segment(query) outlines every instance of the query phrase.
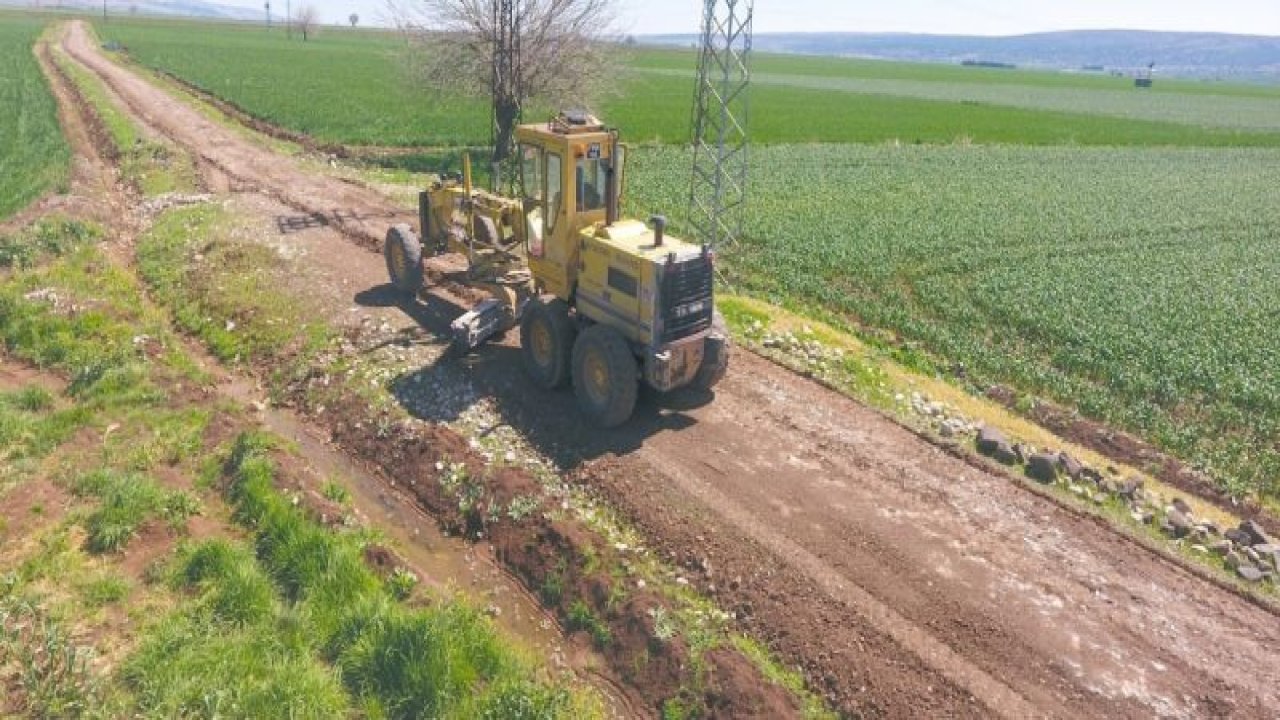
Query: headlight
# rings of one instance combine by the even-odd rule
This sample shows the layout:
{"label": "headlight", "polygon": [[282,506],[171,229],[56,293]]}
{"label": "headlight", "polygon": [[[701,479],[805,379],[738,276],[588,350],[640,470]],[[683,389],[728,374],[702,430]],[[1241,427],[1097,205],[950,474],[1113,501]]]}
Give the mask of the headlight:
{"label": "headlight", "polygon": [[685,304],[675,307],[674,314],[677,319],[682,319],[688,316],[700,313],[706,309],[708,305],[708,301],[703,300]]}

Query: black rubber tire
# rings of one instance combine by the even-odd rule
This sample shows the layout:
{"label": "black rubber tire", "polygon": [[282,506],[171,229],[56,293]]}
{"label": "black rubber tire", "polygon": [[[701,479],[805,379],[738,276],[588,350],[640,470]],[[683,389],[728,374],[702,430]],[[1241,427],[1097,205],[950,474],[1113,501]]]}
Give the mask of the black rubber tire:
{"label": "black rubber tire", "polygon": [[731,349],[730,337],[725,320],[718,310],[714,312],[710,331],[704,342],[704,354],[702,364],[688,388],[702,392],[708,392],[723,378],[727,371]]}
{"label": "black rubber tire", "polygon": [[391,284],[399,291],[407,294],[416,295],[423,286],[424,272],[422,261],[422,247],[419,239],[408,224],[397,224],[389,227],[384,244],[384,256]]}
{"label": "black rubber tire", "polygon": [[[521,348],[525,370],[535,384],[545,389],[554,389],[564,386],[569,380],[573,349],[577,333],[567,303],[557,298],[532,298],[524,310],[521,322]],[[540,337],[546,345],[540,348],[535,347],[535,337]]]}
{"label": "black rubber tire", "polygon": [[[583,413],[601,427],[610,428],[623,424],[631,417],[637,400],[639,383],[637,362],[622,335],[609,326],[597,324],[588,328],[579,335],[573,349],[572,375],[575,394]],[[595,372],[601,373],[603,377],[594,377]]]}

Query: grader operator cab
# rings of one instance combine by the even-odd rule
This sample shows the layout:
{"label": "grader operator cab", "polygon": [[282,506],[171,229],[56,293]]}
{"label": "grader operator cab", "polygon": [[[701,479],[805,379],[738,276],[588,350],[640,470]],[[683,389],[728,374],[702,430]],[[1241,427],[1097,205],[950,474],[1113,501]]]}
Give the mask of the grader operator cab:
{"label": "grader operator cab", "polygon": [[458,252],[467,257],[467,282],[491,295],[453,323],[456,342],[469,349],[519,323],[524,366],[534,382],[547,389],[559,387],[571,380],[582,411],[605,428],[620,425],[632,415],[640,381],[662,392],[688,387],[707,391],[725,375],[729,355],[728,337],[713,301],[713,250],[665,235],[665,218],[654,215],[651,228],[638,220],[619,219],[626,151],[616,133],[588,114],[562,113],[547,122],[517,127],[521,197],[515,200],[472,187],[469,159],[464,158],[462,178],[445,178],[419,195],[420,240],[407,224],[390,228],[383,251],[394,287],[416,295],[423,287],[425,257]]}

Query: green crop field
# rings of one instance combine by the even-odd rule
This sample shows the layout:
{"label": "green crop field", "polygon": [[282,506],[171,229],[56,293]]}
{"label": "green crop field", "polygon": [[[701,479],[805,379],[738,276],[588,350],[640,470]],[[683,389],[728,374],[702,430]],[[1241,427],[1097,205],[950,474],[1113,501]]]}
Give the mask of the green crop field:
{"label": "green crop field", "polygon": [[[896,336],[896,345],[921,348],[938,361],[965,364],[974,379],[1007,382],[1082,409],[1086,414],[1137,430],[1230,479],[1235,491],[1280,494],[1280,368],[1275,358],[1280,338],[1280,152],[1272,150],[1127,149],[814,145],[756,149],[744,242],[727,252],[735,285],[784,304],[792,303]],[[660,210],[680,212],[687,201],[685,178],[670,171],[691,164],[686,150],[650,148],[633,156],[628,184],[630,213],[643,217]]]}
{"label": "green crop field", "polygon": [[[1070,84],[1050,82],[1054,74],[989,71],[762,55],[758,62],[752,121],[755,143],[826,142],[984,143],[1109,145],[1280,146],[1280,95],[1223,85],[1219,94],[1206,94],[1206,87],[1184,82],[1185,91],[1146,94],[1125,91],[1111,78],[1076,78]],[[254,115],[329,142],[352,144],[432,146],[486,143],[489,116],[483,104],[466,97],[432,95],[415,86],[404,60],[404,40],[393,34],[329,28],[309,42],[287,41],[282,31],[244,25],[215,25],[170,21],[114,22],[97,29],[104,38],[119,41],[141,64],[169,72],[230,101]],[[616,95],[601,102],[600,112],[634,141],[682,142],[687,138],[694,57],[688,50],[632,49]],[[1023,84],[1005,82],[1004,77],[1025,77]]]}
{"label": "green crop field", "polygon": [[[1003,382],[1143,435],[1209,471],[1232,493],[1280,496],[1280,379],[1273,355],[1280,342],[1280,253],[1280,88],[1163,79],[1152,92],[1135,91],[1126,78],[759,54],[752,96],[753,181],[745,241],[725,253],[731,278],[737,287],[859,327],[909,360],[941,368],[963,363],[974,383]],[[250,27],[133,21],[99,30],[125,44],[136,61],[174,73],[262,117],[332,142],[422,146],[484,144],[486,111],[473,100],[433,97],[414,87],[401,62],[401,42],[394,35],[330,29],[307,45]],[[633,153],[629,207],[638,216],[664,210],[679,224],[686,200],[689,156],[676,145],[687,136],[693,57],[688,50],[642,48],[631,51],[617,93],[600,104],[606,118],[643,146]]]}
{"label": "green crop field", "polygon": [[44,27],[46,20],[0,10],[0,219],[7,217],[49,189],[66,182],[69,162],[69,151],[58,124],[55,104],[32,52],[33,43]]}

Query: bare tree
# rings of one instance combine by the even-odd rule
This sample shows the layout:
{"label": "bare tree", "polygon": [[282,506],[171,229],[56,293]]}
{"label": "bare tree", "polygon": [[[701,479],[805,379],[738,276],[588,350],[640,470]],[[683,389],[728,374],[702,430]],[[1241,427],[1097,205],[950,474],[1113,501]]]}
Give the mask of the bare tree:
{"label": "bare tree", "polygon": [[359,21],[359,16],[355,13],[351,13],[348,19],[350,24],[352,28],[355,28]]}
{"label": "bare tree", "polygon": [[492,100],[493,161],[499,164],[511,156],[514,148],[514,128],[527,104],[532,101],[550,107],[588,107],[615,77],[617,55],[613,32],[615,0],[421,0],[410,7],[390,0],[392,14],[401,30],[413,38],[411,60],[429,86],[443,92],[487,96]]}
{"label": "bare tree", "polygon": [[295,25],[301,33],[304,41],[308,39],[309,35],[313,33],[315,28],[319,21],[319,14],[314,5],[308,4],[304,4],[296,13],[294,21]]}

